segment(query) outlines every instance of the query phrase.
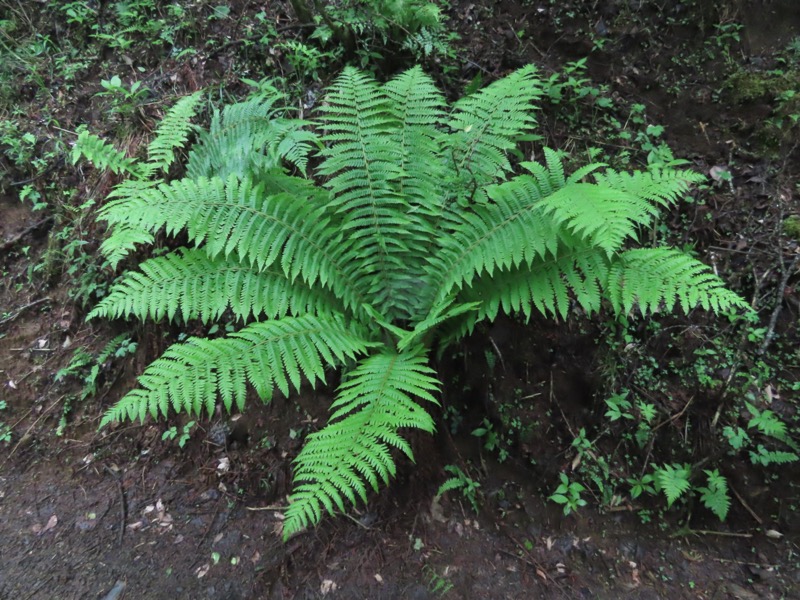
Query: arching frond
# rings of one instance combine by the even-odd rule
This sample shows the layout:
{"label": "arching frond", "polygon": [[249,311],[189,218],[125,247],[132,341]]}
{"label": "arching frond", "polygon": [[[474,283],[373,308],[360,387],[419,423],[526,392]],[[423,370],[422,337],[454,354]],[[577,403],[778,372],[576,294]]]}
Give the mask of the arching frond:
{"label": "arching frond", "polygon": [[370,295],[374,298],[372,303],[392,319],[397,315],[392,299],[396,293],[396,274],[404,271],[403,257],[414,242],[414,228],[409,226],[412,220],[405,216],[409,205],[395,184],[401,176],[401,150],[395,137],[398,121],[393,111],[391,102],[372,78],[352,68],[346,68],[329,91],[321,120],[326,132],[324,140],[330,144],[323,153],[325,158],[318,171],[327,178],[326,184],[333,196],[330,207],[337,212],[341,229],[348,240],[347,256],[359,260],[358,278],[369,283]]}
{"label": "arching frond", "polygon": [[164,227],[171,236],[185,229],[191,242],[203,246],[209,257],[236,255],[241,260],[261,271],[277,263],[291,281],[299,277],[309,286],[319,283],[328,287],[350,307],[360,306],[359,291],[345,271],[341,234],[329,225],[324,206],[319,202],[287,193],[268,194],[263,185],[253,185],[247,178],[241,181],[233,174],[227,182],[217,179],[182,180],[143,191],[139,195],[110,202],[100,212],[100,217],[113,225],[120,224],[153,233]]}
{"label": "arching frond", "polygon": [[319,522],[324,512],[345,511],[345,500],[354,504],[360,499],[366,503],[368,488],[376,490],[380,482],[387,483],[396,470],[390,449],[397,448],[413,459],[410,446],[398,433],[400,429],[413,427],[428,432],[434,431],[434,422],[426,410],[419,405],[420,400],[436,403],[433,393],[440,387],[427,363],[427,358],[422,348],[417,348],[398,355],[387,350],[363,360],[339,388],[330,421],[324,429],[309,436],[303,449],[295,461],[295,483],[284,523],[284,536],[288,537],[299,530]]}
{"label": "arching frond", "polygon": [[[247,101],[227,106],[221,111],[215,111],[208,131],[201,134],[191,152],[187,166],[187,175],[193,179],[219,177],[226,180],[231,174],[240,178],[276,168],[282,157],[289,157],[295,164],[305,166],[305,157],[310,148],[307,137],[297,133],[306,123],[297,119],[292,121],[276,118],[284,110],[276,106],[285,97],[274,89],[271,95],[259,96]],[[285,141],[292,136],[296,136],[295,147]],[[282,156],[278,149],[283,142],[286,154]]]}
{"label": "arching frond", "polygon": [[738,296],[724,287],[724,283],[709,267],[698,260],[678,250],[670,248],[646,248],[626,251],[615,258],[610,268],[604,291],[616,313],[626,314],[636,307],[643,313],[661,310],[672,311],[676,304],[686,313],[697,305],[717,313],[733,309],[748,309],[748,304]]}
{"label": "arching frond", "polygon": [[554,225],[553,220],[540,209],[541,195],[537,182],[533,177],[523,175],[503,184],[490,187],[488,193],[493,203],[474,206],[468,211],[456,211],[447,226],[453,231],[441,239],[442,250],[432,261],[431,273],[434,281],[438,281],[438,298],[449,294],[453,289],[471,285],[474,278],[486,274],[490,277],[496,269],[508,269],[523,264],[530,264],[536,259],[555,254],[559,241],[558,230]]}
{"label": "arching frond", "polygon": [[243,409],[249,382],[263,400],[270,400],[275,386],[287,396],[291,387],[298,391],[304,378],[313,385],[317,381],[324,381],[324,365],[336,366],[365,352],[373,344],[360,336],[358,329],[337,319],[307,315],[302,317],[254,323],[227,337],[215,339],[191,338],[185,342],[172,345],[162,356],[151,363],[139,378],[140,387],[130,392],[105,414],[100,426],[123,419],[144,419],[148,414],[155,418],[160,414],[166,416],[170,410],[198,415],[204,410],[212,416],[218,396],[228,411],[235,405],[239,410]]}
{"label": "arching frond", "polygon": [[114,318],[133,316],[140,319],[173,319],[178,315],[185,321],[198,318],[205,322],[217,320],[228,308],[239,319],[253,317],[281,318],[287,315],[345,313],[345,309],[331,293],[310,288],[299,281],[290,282],[283,271],[273,266],[259,271],[253,270],[232,257],[219,256],[211,259],[203,250],[182,248],[165,256],[151,259],[141,263],[139,272],[129,272],[111,288],[110,292],[88,315],[88,319],[99,317]]}
{"label": "arching frond", "polygon": [[138,172],[138,166],[135,160],[126,156],[123,152],[117,149],[110,143],[84,129],[80,132],[72,150],[71,157],[74,165],[82,156],[88,160],[99,170],[109,170],[116,174],[123,173],[136,176]]}
{"label": "arching frond", "polygon": [[202,96],[200,91],[195,93],[181,98],[167,113],[157,127],[154,138],[148,146],[148,161],[147,166],[155,170],[167,171],[174,160],[174,151],[184,147],[193,128],[190,120],[195,116],[197,106]]}
{"label": "arching frond", "polygon": [[530,132],[535,124],[534,112],[537,108],[534,101],[541,95],[541,85],[533,65],[529,65],[518,70],[479,91],[456,102],[448,124],[454,133],[448,138],[459,183],[466,190],[474,189],[478,191],[485,185],[495,182],[497,178],[512,169],[506,155],[514,149],[522,136]]}
{"label": "arching frond", "polygon": [[398,124],[392,133],[399,153],[399,175],[396,181],[399,192],[414,213],[419,212],[420,216],[437,216],[441,207],[436,202],[445,195],[441,188],[443,179],[448,175],[446,169],[440,158],[443,138],[438,128],[444,118],[444,99],[432,80],[418,65],[399,75],[383,86],[383,91],[391,102],[390,109]]}

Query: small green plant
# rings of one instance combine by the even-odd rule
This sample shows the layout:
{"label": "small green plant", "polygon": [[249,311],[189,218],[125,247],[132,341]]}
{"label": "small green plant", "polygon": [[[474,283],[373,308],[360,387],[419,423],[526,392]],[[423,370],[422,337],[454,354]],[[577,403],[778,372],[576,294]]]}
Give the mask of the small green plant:
{"label": "small green plant", "polygon": [[[0,443],[9,444],[11,440],[11,430],[9,426],[4,422],[0,420]],[[4,400],[0,400],[0,411],[5,411],[7,408],[7,402]]]}
{"label": "small green plant", "polygon": [[552,501],[563,506],[563,511],[564,515],[568,515],[573,512],[577,512],[579,508],[583,507],[587,505],[587,501],[581,497],[582,493],[587,490],[582,484],[576,481],[571,481],[564,472],[559,474],[560,479],[560,483],[553,494],[548,498]]}
{"label": "small green plant", "polygon": [[425,0],[346,0],[341,2],[302,0],[289,0],[301,22],[317,22],[317,28],[312,37],[318,39],[324,43],[331,39],[336,40],[348,52],[362,55],[362,66],[379,55],[381,50],[393,45],[393,51],[400,47],[409,50],[420,60],[435,53],[446,55],[450,52],[449,43],[453,34],[445,33],[438,4]]}
{"label": "small green plant", "polygon": [[196,424],[196,421],[190,421],[182,427],[180,436],[178,436],[178,431],[177,426],[172,426],[162,433],[162,441],[178,439],[177,443],[179,448],[183,449],[184,447],[191,437],[191,433]]}
{"label": "small green plant", "polygon": [[444,576],[437,573],[435,569],[426,564],[423,568],[423,572],[427,580],[429,591],[436,596],[443,596],[453,589],[453,584]]}
{"label": "small green plant", "polygon": [[107,343],[99,353],[95,356],[80,347],[75,350],[71,359],[67,366],[57,371],[54,377],[55,383],[71,378],[78,379],[81,383],[81,388],[77,396],[71,395],[66,396],[56,433],[60,436],[64,431],[75,400],[82,401],[97,394],[101,374],[108,369],[108,362],[133,354],[136,350],[137,344],[130,339],[127,334],[120,334]]}
{"label": "small green plant", "polygon": [[147,88],[143,87],[140,81],[134,82],[127,88],[118,75],[114,75],[109,80],[101,80],[101,86],[105,90],[94,95],[100,97],[109,97],[111,104],[111,110],[123,117],[127,117],[131,115],[135,112],[149,92]]}
{"label": "small green plant", "polygon": [[[661,208],[675,204],[699,175],[659,166],[645,172],[621,173],[592,163],[567,176],[560,153],[542,148],[542,162],[521,162],[522,174],[513,175],[509,155],[532,130],[542,85],[531,65],[447,107],[444,97],[418,66],[381,85],[357,69],[347,68],[328,92],[316,123],[321,139],[275,105],[281,98],[258,98],[218,110],[189,153],[185,178],[170,182],[153,179],[174,159],[173,147],[183,144],[191,127],[183,98],[159,127],[145,162],[131,160],[98,138],[82,133],[75,150],[100,166],[135,174],[115,189],[99,215],[112,229],[101,249],[114,266],[138,244],[153,244],[157,231],[185,235],[188,245],[141,263],[139,272],[126,273],[89,316],[200,320],[209,325],[232,313],[238,328],[225,337],[192,337],[173,345],[141,375],[138,387],[107,412],[102,422],[167,415],[171,410],[212,414],[219,400],[226,410],[243,409],[249,385],[267,402],[276,388],[284,394],[324,379],[327,367],[347,367],[326,427],[309,435],[295,463],[294,486],[283,529],[287,537],[350,503],[366,502],[369,493],[396,473],[395,452],[414,457],[402,431],[413,428],[432,433],[435,424],[426,407],[437,404],[438,383],[429,356],[470,333],[478,322],[493,320],[501,312],[529,318],[533,311],[567,318],[574,303],[590,314],[605,306],[615,313],[687,310],[699,306],[717,312],[746,306],[703,263],[671,247],[635,248],[640,230],[649,226]],[[315,172],[308,173],[309,153],[321,146]]]}
{"label": "small green plant", "polygon": [[445,471],[452,475],[437,489],[436,498],[440,498],[444,494],[449,491],[458,490],[469,503],[477,515],[479,511],[478,496],[480,488],[480,483],[472,479],[456,465],[448,465],[444,467]]}
{"label": "small green plant", "polygon": [[0,120],[0,148],[9,161],[20,169],[27,169],[34,156],[37,138],[33,133],[22,131],[18,120],[6,119]]}
{"label": "small green plant", "polygon": [[[784,464],[798,461],[798,444],[789,437],[786,424],[772,411],[768,409],[760,410],[747,401],[745,405],[751,416],[747,424],[747,431],[740,427],[726,426],[723,430],[723,434],[727,439],[732,449],[736,451],[749,447],[749,458],[753,464],[766,467],[772,464]],[[769,449],[762,443],[756,443],[748,432],[753,429],[763,436],[766,441],[777,442],[793,451]]]}
{"label": "small green plant", "polygon": [[498,456],[498,461],[502,463],[508,458],[509,454],[507,449],[503,441],[503,436],[495,430],[493,424],[485,417],[481,426],[472,431],[472,435],[483,440],[483,448],[491,452],[497,450]]}

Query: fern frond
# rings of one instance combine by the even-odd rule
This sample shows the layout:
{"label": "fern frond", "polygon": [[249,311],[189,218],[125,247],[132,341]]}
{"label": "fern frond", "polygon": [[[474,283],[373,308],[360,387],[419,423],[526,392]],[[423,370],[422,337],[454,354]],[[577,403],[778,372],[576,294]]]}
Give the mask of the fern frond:
{"label": "fern frond", "polygon": [[[200,134],[187,162],[187,176],[192,179],[219,177],[226,180],[231,174],[239,178],[275,168],[280,160],[277,152],[270,152],[270,148],[276,148],[287,135],[287,124],[275,116],[282,111],[275,105],[285,97],[275,89],[271,96],[260,96],[247,101],[227,106],[221,111],[215,111],[208,131]],[[304,123],[295,121],[294,128],[299,129]]]}
{"label": "fern frond", "polygon": [[745,309],[749,306],[739,296],[725,288],[722,280],[705,264],[678,250],[669,248],[646,248],[625,251],[614,258],[609,269],[608,279],[603,286],[614,311],[619,314],[626,314],[636,306],[643,313],[661,310],[672,311],[677,303],[685,313],[697,306],[716,313],[731,309]]}
{"label": "fern frond", "polygon": [[427,411],[420,406],[418,399],[437,404],[433,394],[440,387],[421,347],[397,354],[387,350],[362,360],[339,389],[332,407],[333,413],[327,426],[307,438],[305,446],[295,461],[294,487],[284,523],[284,538],[319,521],[324,512],[345,511],[345,499],[354,504],[360,499],[366,503],[368,486],[377,491],[380,482],[386,484],[396,472],[390,448],[397,448],[413,460],[411,446],[399,435],[398,430],[410,427],[433,433],[434,423]]}
{"label": "fern frond", "polygon": [[[247,178],[241,181],[233,174],[227,182],[217,179],[181,180],[144,191],[137,195],[111,201],[100,210],[100,218],[113,225],[120,224],[153,233],[164,227],[170,236],[185,229],[191,242],[203,246],[210,258],[234,255],[261,271],[277,263],[291,281],[300,276],[309,287],[318,282],[328,287],[350,307],[362,305],[359,288],[352,282],[358,271],[358,265],[345,265],[340,233],[330,226],[322,202],[293,194],[281,193],[269,195],[262,185],[253,185]],[[304,189],[313,194],[320,193],[300,180],[294,191]],[[288,177],[278,179],[285,185]]]}
{"label": "fern frond", "polygon": [[307,316],[254,323],[227,337],[215,339],[191,338],[185,342],[172,345],[161,357],[152,362],[138,379],[140,387],[130,392],[105,414],[100,427],[112,421],[167,415],[171,406],[175,411],[198,415],[204,410],[212,416],[218,396],[228,411],[235,405],[240,411],[244,407],[248,381],[264,401],[270,400],[275,386],[286,396],[292,386],[298,392],[303,378],[314,385],[316,381],[324,381],[324,365],[336,366],[365,352],[372,344],[361,336],[358,330],[334,317]]}
{"label": "fern frond", "polygon": [[307,167],[310,153],[313,149],[321,147],[319,139],[315,133],[301,128],[307,122],[292,120],[288,121],[273,122],[276,129],[276,136],[273,142],[274,151],[280,158],[284,159],[293,165],[305,176],[307,175]]}
{"label": "fern frond", "polygon": [[535,66],[529,65],[518,70],[474,94],[455,102],[448,125],[454,133],[449,138],[455,166],[462,184],[468,189],[471,182],[479,187],[495,181],[500,176],[512,169],[506,154],[515,148],[521,137],[532,129],[536,122],[534,115],[536,108],[534,102],[542,94]]}
{"label": "fern frond", "polygon": [[654,473],[655,481],[659,490],[663,492],[667,499],[668,506],[670,506],[679,498],[691,488],[690,478],[691,472],[689,465],[672,465],[666,464],[662,467],[658,467],[654,469]]}
{"label": "fern frond", "polygon": [[121,226],[114,229],[113,237],[108,238],[100,245],[100,250],[107,260],[112,269],[115,269],[120,261],[124,258],[139,245],[151,245],[154,241],[154,237],[149,231],[125,226]]}
{"label": "fern frond", "polygon": [[133,316],[140,319],[173,319],[179,314],[184,321],[197,318],[205,322],[217,320],[229,307],[236,318],[242,319],[264,315],[268,318],[281,318],[288,315],[345,313],[344,309],[332,294],[309,288],[299,282],[291,283],[280,269],[272,267],[256,272],[232,257],[219,256],[211,259],[203,250],[182,248],[165,256],[151,259],[141,263],[139,272],[130,272],[112,287],[109,294],[89,313],[87,320],[98,317],[113,318]]}
{"label": "fern frond", "polygon": [[396,181],[399,192],[409,204],[412,211],[419,211],[426,216],[437,216],[442,206],[437,206],[437,200],[445,196],[441,187],[446,171],[440,158],[443,139],[437,128],[444,118],[444,99],[432,79],[418,66],[397,76],[383,86],[383,91],[391,102],[391,110],[398,124],[393,134],[399,154],[399,176]]}
{"label": "fern frond", "polygon": [[503,184],[489,187],[488,194],[493,203],[473,206],[470,211],[458,211],[452,214],[446,228],[453,231],[441,240],[442,250],[432,261],[431,275],[440,280],[440,297],[445,296],[453,289],[471,285],[474,278],[485,274],[491,277],[495,269],[510,269],[556,253],[559,241],[558,232],[551,218],[540,210],[541,193],[537,182],[533,177],[521,175]]}
{"label": "fern frond", "polygon": [[705,507],[712,511],[721,521],[725,521],[730,507],[731,501],[728,492],[727,479],[716,470],[703,470],[707,477],[707,486],[696,489],[701,495],[701,501]]}
{"label": "fern frond", "polygon": [[415,240],[415,229],[406,214],[409,206],[395,185],[401,176],[401,154],[394,136],[398,123],[389,100],[372,78],[352,68],[346,68],[330,90],[321,120],[326,132],[323,139],[330,144],[322,154],[325,158],[317,172],[329,179],[325,182],[333,197],[329,207],[341,218],[341,229],[349,239],[347,255],[359,262],[359,279],[369,282],[373,305],[390,318],[397,317],[397,306],[392,302],[397,292],[396,273],[404,273],[403,256],[407,254],[410,245],[422,240]]}
{"label": "fern frond", "polygon": [[704,182],[705,177],[699,173],[685,170],[677,170],[666,167],[652,167],[646,172],[637,171],[631,173],[617,172],[609,169],[601,173],[595,172],[593,176],[597,185],[621,191],[649,201],[652,203],[667,207],[676,203],[688,192],[691,184]]}
{"label": "fern frond", "polygon": [[83,157],[91,162],[98,170],[109,170],[116,174],[123,173],[136,176],[138,172],[138,166],[136,160],[128,157],[121,151],[117,149],[110,143],[84,129],[80,132],[72,150],[71,157],[74,165]]}
{"label": "fern frond", "polygon": [[[560,257],[537,261],[530,267],[524,266],[507,271],[498,272],[494,277],[482,277],[460,294],[459,298],[468,301],[480,301],[481,305],[475,315],[476,322],[484,319],[493,320],[501,312],[505,314],[521,313],[526,319],[530,318],[534,309],[546,316],[559,316],[566,319],[570,304],[570,287],[567,282],[572,281],[578,288],[587,312],[597,310],[600,305],[599,286],[596,282],[604,267],[601,263],[584,263],[584,267],[589,273],[581,273],[575,254],[571,253]],[[596,253],[590,252],[578,258],[585,260]],[[591,272],[598,269],[600,273]]]}
{"label": "fern frond", "polygon": [[166,172],[174,161],[174,151],[184,147],[192,130],[191,120],[195,115],[197,106],[202,96],[201,92],[197,92],[183,97],[171,108],[160,122],[156,130],[154,139],[150,143],[147,150],[148,158],[147,167]]}

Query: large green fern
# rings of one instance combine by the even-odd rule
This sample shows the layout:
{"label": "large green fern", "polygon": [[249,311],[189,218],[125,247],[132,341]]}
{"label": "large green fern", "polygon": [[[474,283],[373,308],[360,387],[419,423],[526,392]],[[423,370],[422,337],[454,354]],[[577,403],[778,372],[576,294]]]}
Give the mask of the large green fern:
{"label": "large green fern", "polygon": [[[144,262],[139,271],[127,272],[89,316],[214,321],[229,314],[240,325],[237,331],[219,339],[192,338],[172,346],[142,373],[139,386],[108,411],[101,423],[178,411],[211,413],[217,403],[242,410],[249,385],[266,401],[276,387],[284,393],[324,379],[327,367],[348,366],[326,427],[310,436],[295,463],[295,484],[283,528],[287,536],[366,496],[395,473],[395,449],[413,457],[402,431],[411,427],[432,433],[435,424],[424,406],[435,402],[438,385],[427,359],[430,349],[468,334],[476,323],[504,312],[530,316],[533,311],[564,317],[574,303],[591,313],[605,306],[618,314],[702,307],[718,312],[743,305],[704,264],[672,248],[634,248],[640,231],[650,225],[661,208],[672,206],[699,176],[673,168],[621,174],[593,164],[567,176],[558,153],[545,148],[542,162],[522,162],[523,172],[514,176],[509,154],[533,128],[540,85],[534,67],[526,67],[449,107],[429,77],[416,67],[382,85],[355,69],[347,68],[330,90],[315,124],[289,119],[276,94],[229,106],[217,113],[189,153],[186,178],[169,182],[152,180],[156,170],[166,170],[189,130],[184,115],[197,99],[182,100],[162,125],[144,166],[87,135],[78,150],[102,166],[133,175],[116,189],[99,213],[112,229],[102,249],[115,262],[160,231],[184,236],[190,246]],[[306,174],[309,154],[320,147],[315,177]]]}

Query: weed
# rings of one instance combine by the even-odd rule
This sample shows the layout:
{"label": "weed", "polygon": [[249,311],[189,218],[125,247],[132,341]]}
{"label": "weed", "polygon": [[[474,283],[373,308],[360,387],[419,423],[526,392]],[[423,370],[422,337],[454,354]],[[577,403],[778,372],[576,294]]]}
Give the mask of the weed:
{"label": "weed", "polygon": [[[0,443],[9,444],[11,440],[11,430],[9,426],[4,422],[0,420]],[[7,402],[4,400],[0,400],[0,411],[5,411],[7,408]]]}
{"label": "weed", "polygon": [[423,568],[423,573],[424,573],[428,583],[428,588],[431,593],[436,596],[443,596],[453,589],[453,583],[446,579],[446,571],[444,575],[439,575],[435,570],[435,569],[426,564]]}
{"label": "weed", "polygon": [[456,465],[448,465],[444,467],[445,471],[453,475],[443,483],[437,491],[436,498],[440,498],[445,492],[456,490],[460,491],[462,495],[469,503],[477,515],[479,511],[478,496],[480,488],[480,483],[471,478]]}
{"label": "weed", "polygon": [[581,497],[582,493],[586,490],[585,486],[575,481],[570,481],[567,475],[563,472],[559,474],[560,480],[560,484],[555,491],[549,498],[552,501],[563,506],[563,511],[564,515],[568,515],[587,505],[587,501]]}
{"label": "weed", "polygon": [[75,350],[69,364],[57,372],[54,377],[55,383],[69,379],[76,379],[82,384],[77,396],[73,395],[66,396],[58,426],[56,432],[59,436],[63,434],[75,401],[83,401],[95,395],[98,391],[103,373],[108,370],[112,361],[133,354],[138,346],[127,334],[120,334],[107,343],[97,355],[90,354],[85,348],[80,347]]}
{"label": "weed", "polygon": [[191,433],[196,424],[196,421],[190,421],[183,426],[179,438],[178,435],[178,431],[177,426],[172,426],[162,433],[162,441],[167,440],[173,440],[178,439],[177,443],[179,448],[183,449],[185,445],[191,437]]}
{"label": "weed", "polygon": [[118,114],[122,117],[128,117],[134,113],[140,105],[145,97],[149,94],[149,90],[141,85],[141,81],[134,82],[128,87],[125,86],[119,76],[115,75],[106,80],[101,80],[101,86],[105,90],[94,95],[98,97],[108,97],[110,100],[110,105],[111,111]]}

